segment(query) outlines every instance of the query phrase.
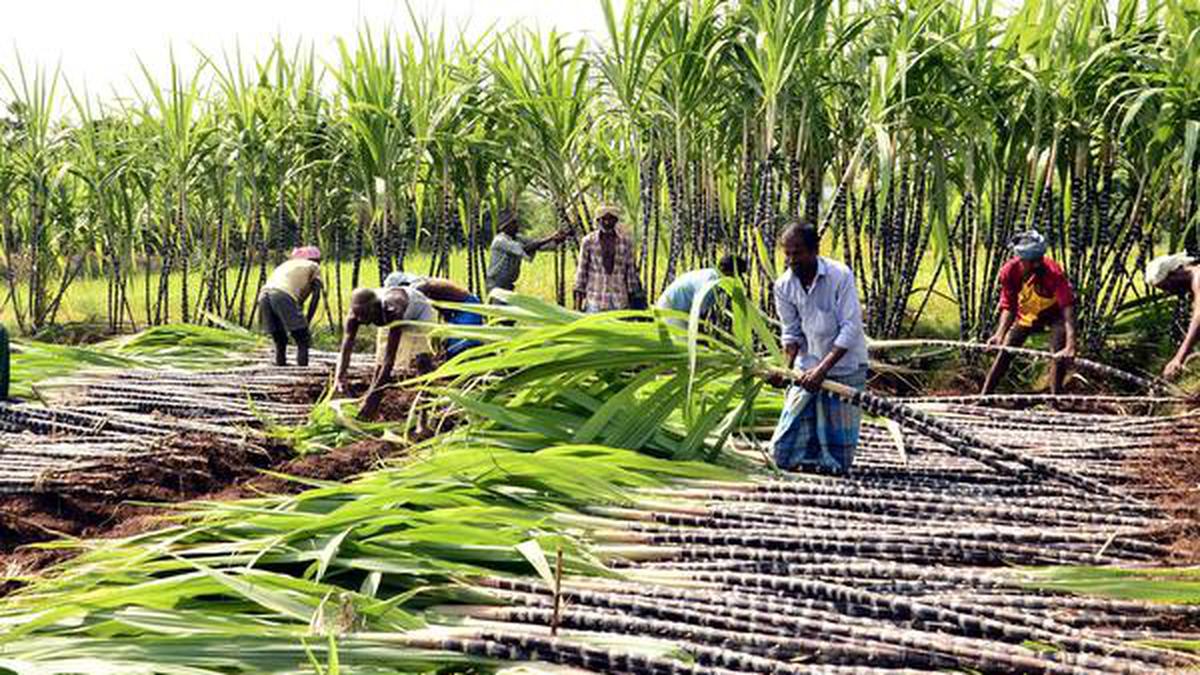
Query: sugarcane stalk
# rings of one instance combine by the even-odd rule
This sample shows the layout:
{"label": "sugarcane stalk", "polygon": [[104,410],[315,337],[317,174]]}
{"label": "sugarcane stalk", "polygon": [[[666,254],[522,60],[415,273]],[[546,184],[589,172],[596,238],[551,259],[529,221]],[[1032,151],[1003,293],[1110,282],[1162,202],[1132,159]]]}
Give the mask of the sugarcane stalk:
{"label": "sugarcane stalk", "polygon": [[[926,347],[951,347],[968,350],[1001,352],[1043,359],[1054,359],[1055,355],[1049,352],[1028,348],[984,343],[934,339],[902,339],[898,340],[871,340],[867,347],[872,350],[898,349]],[[1086,358],[1076,357],[1071,361],[1077,367],[1129,383],[1152,392],[1160,390],[1177,391],[1177,387],[1159,378],[1146,378]]]}

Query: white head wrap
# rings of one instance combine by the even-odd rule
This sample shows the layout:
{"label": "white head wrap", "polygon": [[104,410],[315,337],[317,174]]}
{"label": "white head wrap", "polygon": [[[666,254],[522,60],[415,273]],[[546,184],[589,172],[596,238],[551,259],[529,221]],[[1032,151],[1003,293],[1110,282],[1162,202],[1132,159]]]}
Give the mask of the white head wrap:
{"label": "white head wrap", "polygon": [[400,271],[396,271],[391,273],[384,279],[384,288],[395,288],[419,284],[426,279],[418,275]]}
{"label": "white head wrap", "polygon": [[1196,259],[1184,252],[1160,256],[1147,263],[1145,273],[1145,280],[1148,285],[1156,286],[1163,282],[1171,273],[1180,268],[1192,264]]}

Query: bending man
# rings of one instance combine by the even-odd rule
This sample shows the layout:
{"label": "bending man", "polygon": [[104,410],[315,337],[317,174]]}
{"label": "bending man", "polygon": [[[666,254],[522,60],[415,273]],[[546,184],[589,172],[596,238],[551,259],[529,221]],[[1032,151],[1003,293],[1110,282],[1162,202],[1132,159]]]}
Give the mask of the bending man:
{"label": "bending man", "polygon": [[[311,338],[310,326],[318,307],[322,288],[320,269],[321,252],[316,246],[294,248],[290,258],[275,269],[264,285],[259,297],[259,310],[263,329],[270,334],[274,343],[276,366],[287,366],[286,353],[289,333],[297,344],[297,365],[307,367]],[[302,314],[301,309],[311,295],[307,314]]]}
{"label": "bending man", "polygon": [[1192,294],[1192,306],[1190,319],[1186,334],[1171,360],[1167,363],[1162,372],[1164,378],[1173,379],[1182,373],[1192,351],[1200,339],[1200,267],[1196,263],[1196,259],[1185,253],[1179,253],[1159,257],[1148,263],[1145,273],[1146,283],[1164,292],[1177,295]]}
{"label": "bending man", "polygon": [[792,385],[787,392],[784,409],[771,442],[776,465],[785,471],[804,470],[836,474],[849,473],[858,441],[862,410],[820,390],[826,378],[860,390],[865,388],[867,373],[867,350],[861,310],[853,274],[845,264],[819,256],[819,238],[815,229],[795,223],[787,227],[780,241],[784,250],[787,269],[774,283],[776,308],[782,325],[782,339],[787,367],[799,370],[799,386]]}
{"label": "bending man", "polygon": [[[423,330],[394,324],[403,321],[430,322],[434,321],[434,311],[428,300],[422,293],[411,287],[379,289],[359,288],[352,293],[349,313],[346,320],[335,377],[338,392],[346,392],[349,383],[348,377],[351,355],[360,325],[386,327],[386,341],[382,349],[376,349],[376,364],[370,387],[360,414],[368,419],[374,416],[382,400],[384,388],[390,381],[403,338],[407,335],[410,341],[429,343]],[[422,373],[432,371],[432,361],[427,351],[414,344],[411,348],[417,371]]]}
{"label": "bending man", "polygon": [[[659,297],[656,304],[658,308],[690,313],[696,296],[706,285],[717,281],[724,277],[738,277],[748,269],[744,258],[731,254],[726,254],[720,259],[717,269],[707,268],[691,271],[681,275],[669,284]],[[711,294],[702,301],[701,314],[707,313],[711,309],[716,297]]]}
{"label": "bending man", "polygon": [[[1011,243],[1015,256],[1001,268],[998,279],[1000,290],[1000,318],[998,328],[987,344],[1020,347],[1032,333],[1049,329],[1051,348],[1055,356],[1050,366],[1051,394],[1061,393],[1067,365],[1076,354],[1074,295],[1070,284],[1059,266],[1052,260],[1045,258],[1046,241],[1038,232],[1030,231],[1015,236]],[[980,392],[985,395],[993,393],[999,381],[1007,371],[1013,357],[1010,353],[1002,352],[997,355]]]}
{"label": "bending man", "polygon": [[[479,298],[464,288],[446,279],[438,278],[427,278],[402,272],[393,272],[384,281],[385,288],[411,287],[421,292],[425,297],[434,302],[476,305],[482,304]],[[436,308],[441,319],[447,324],[465,326],[480,326],[485,323],[482,315],[462,309],[446,309]],[[482,344],[478,341],[461,338],[450,338],[444,341],[444,352],[449,357],[454,357],[466,350]]]}

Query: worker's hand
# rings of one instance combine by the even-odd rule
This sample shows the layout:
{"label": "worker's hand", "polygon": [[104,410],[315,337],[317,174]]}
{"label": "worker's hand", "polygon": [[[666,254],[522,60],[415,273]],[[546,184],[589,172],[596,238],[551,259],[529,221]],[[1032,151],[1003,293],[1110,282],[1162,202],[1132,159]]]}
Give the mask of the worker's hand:
{"label": "worker's hand", "polygon": [[998,332],[989,338],[986,344],[990,346],[1003,346],[1005,342],[1005,334],[1002,332]]}
{"label": "worker's hand", "polygon": [[770,370],[765,379],[768,384],[775,388],[783,388],[789,386],[792,382],[793,376],[790,372],[782,370]]}
{"label": "worker's hand", "polygon": [[413,365],[418,375],[425,375],[434,371],[436,368],[432,355],[425,353],[416,355],[413,360]]}
{"label": "worker's hand", "polygon": [[1054,359],[1068,362],[1072,361],[1076,355],[1076,351],[1074,345],[1069,345],[1054,354]]}
{"label": "worker's hand", "polygon": [[1185,361],[1180,358],[1176,357],[1167,363],[1163,370],[1163,377],[1166,379],[1174,379],[1180,375],[1183,371],[1185,366]]}
{"label": "worker's hand", "polygon": [[815,393],[819,391],[827,373],[819,367],[802,371],[798,380],[798,384],[806,389],[807,391]]}
{"label": "worker's hand", "polygon": [[334,393],[342,397],[348,393],[350,384],[348,376],[343,375],[336,380]]}

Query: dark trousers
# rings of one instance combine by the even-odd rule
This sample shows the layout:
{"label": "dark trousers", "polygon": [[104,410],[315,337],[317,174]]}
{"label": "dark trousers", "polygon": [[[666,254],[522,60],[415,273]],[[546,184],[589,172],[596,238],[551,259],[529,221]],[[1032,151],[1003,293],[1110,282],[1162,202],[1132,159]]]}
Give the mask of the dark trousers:
{"label": "dark trousers", "polygon": [[259,297],[259,309],[262,325],[265,331],[271,335],[275,349],[275,365],[286,366],[286,351],[289,332],[297,346],[297,365],[307,367],[311,338],[306,318],[301,311],[299,304],[286,292],[275,289],[265,289]]}
{"label": "dark trousers", "polygon": [[[1051,352],[1057,352],[1064,348],[1066,343],[1066,322],[1062,311],[1057,309],[1043,313],[1031,326],[1012,325],[1005,336],[1004,345],[1011,347],[1022,347],[1030,336],[1043,330],[1049,330]],[[993,393],[1000,379],[1006,374],[1014,355],[1002,351],[997,356],[984,384],[982,394]],[[1050,366],[1050,385],[1052,394],[1061,394],[1066,372],[1066,367],[1057,360],[1052,360]]]}

